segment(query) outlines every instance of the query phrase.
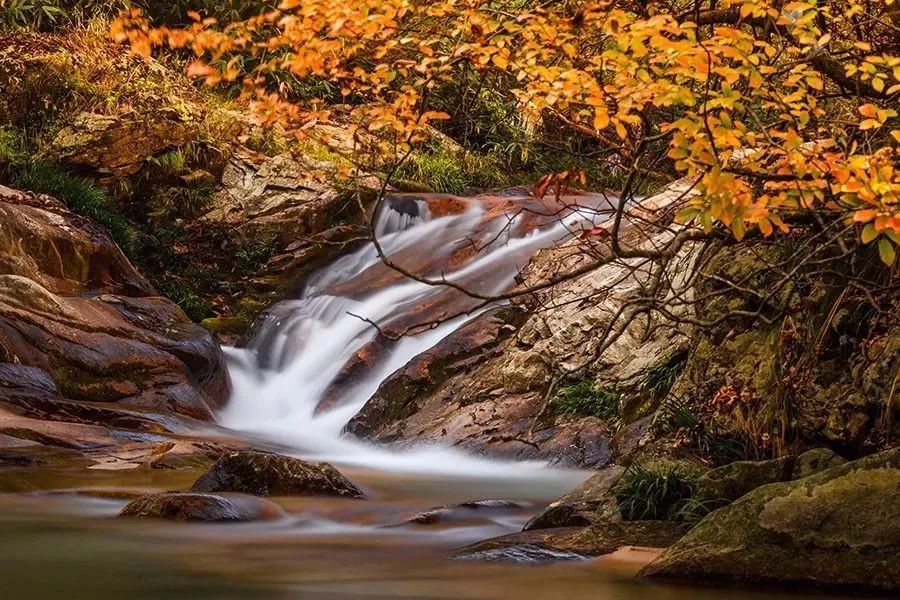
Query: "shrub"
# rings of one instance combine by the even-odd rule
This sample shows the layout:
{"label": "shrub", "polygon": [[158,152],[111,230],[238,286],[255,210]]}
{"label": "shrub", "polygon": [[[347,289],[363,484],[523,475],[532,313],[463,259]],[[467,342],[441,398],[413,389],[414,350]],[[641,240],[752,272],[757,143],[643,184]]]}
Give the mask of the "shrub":
{"label": "shrub", "polygon": [[23,165],[14,172],[11,178],[13,185],[20,189],[36,193],[48,194],[60,200],[72,211],[88,218],[105,228],[127,256],[135,258],[137,247],[135,230],[133,225],[115,206],[104,190],[87,179],[72,175],[60,167],[47,163],[37,162]]}
{"label": "shrub", "polygon": [[576,383],[562,388],[558,397],[555,402],[558,412],[565,414],[575,414],[587,416],[595,416],[610,422],[617,421],[618,415],[619,394],[614,390],[598,387],[591,379],[582,379]]}
{"label": "shrub", "polygon": [[721,465],[740,460],[745,460],[753,456],[752,449],[753,444],[746,436],[729,432],[724,432],[714,421],[704,418],[701,408],[677,396],[672,396],[661,405],[656,417],[656,422],[664,431],[676,434],[679,443],[696,449],[699,454],[711,460],[714,464]]}
{"label": "shrub", "polygon": [[0,127],[0,171],[13,168],[23,163],[27,160],[27,144],[23,135],[18,131],[9,127]]}
{"label": "shrub", "polygon": [[163,276],[156,278],[153,282],[159,293],[163,296],[176,303],[192,321],[199,322],[215,314],[209,303],[202,298],[187,284],[173,277]]}
{"label": "shrub", "polygon": [[674,465],[655,465],[651,466],[633,465],[625,473],[616,491],[617,502],[624,520],[661,520],[678,519],[684,509],[696,490],[700,474],[691,469]]}

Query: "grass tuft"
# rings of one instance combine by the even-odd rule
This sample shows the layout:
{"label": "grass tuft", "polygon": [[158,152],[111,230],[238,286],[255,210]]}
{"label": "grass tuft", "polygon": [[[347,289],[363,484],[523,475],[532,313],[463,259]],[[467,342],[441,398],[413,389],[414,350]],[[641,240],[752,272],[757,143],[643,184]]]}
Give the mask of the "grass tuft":
{"label": "grass tuft", "polygon": [[396,180],[408,181],[424,184],[434,192],[461,195],[473,189],[486,189],[502,187],[510,184],[509,178],[504,173],[500,162],[493,156],[449,150],[444,148],[438,148],[412,154],[400,165],[394,175]]}
{"label": "grass tuft", "polygon": [[633,465],[626,471],[616,491],[616,496],[619,508],[625,520],[680,520],[684,512],[696,490],[699,478],[699,472],[676,465],[650,465],[652,466]]}
{"label": "grass tuft", "polygon": [[617,422],[619,409],[619,394],[613,390],[599,387],[591,379],[583,379],[571,385],[562,388],[558,397],[555,401],[556,409],[563,414],[576,414],[586,416],[595,416],[610,422]]}
{"label": "grass tuft", "polygon": [[73,175],[60,167],[47,163],[37,162],[23,165],[14,172],[11,178],[13,186],[30,192],[50,195],[60,200],[73,212],[86,217],[105,228],[114,240],[129,258],[135,258],[137,247],[137,237],[133,224],[119,211],[103,189],[93,184],[90,180]]}
{"label": "grass tuft", "polygon": [[665,362],[653,366],[647,370],[643,386],[650,394],[654,400],[663,400],[668,394],[675,382],[684,370],[687,363],[687,352],[679,352]]}

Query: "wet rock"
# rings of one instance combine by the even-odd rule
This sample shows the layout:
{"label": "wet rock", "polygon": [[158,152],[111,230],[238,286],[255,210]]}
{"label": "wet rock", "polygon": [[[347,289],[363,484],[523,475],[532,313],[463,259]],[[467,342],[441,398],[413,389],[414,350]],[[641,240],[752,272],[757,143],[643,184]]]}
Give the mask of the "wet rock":
{"label": "wet rock", "polygon": [[411,523],[425,525],[429,525],[451,521],[464,520],[499,514],[506,514],[524,508],[520,503],[504,500],[480,500],[438,507],[413,515],[402,524]]}
{"label": "wet rock", "polygon": [[90,221],[67,210],[61,202],[48,196],[27,194],[0,185],[0,274],[14,276],[34,282],[36,286],[57,294],[71,295],[89,292],[133,296],[152,295],[155,291],[145,278],[138,274],[121,251],[103,229]]}
{"label": "wet rock", "polygon": [[452,557],[457,560],[526,564],[540,564],[558,562],[579,562],[588,561],[590,557],[575,553],[548,548],[533,544],[522,543],[500,548],[481,550]]}
{"label": "wet rock", "polygon": [[154,518],[181,521],[225,522],[244,521],[275,520],[285,517],[282,510],[276,503],[256,497],[236,494],[220,495],[193,493],[165,493],[139,497],[127,504],[120,513],[120,517],[133,517]]}
{"label": "wet rock", "polygon": [[[413,445],[424,441],[456,446],[471,452],[510,459],[540,459],[568,467],[600,468],[610,462],[616,451],[611,443],[614,427],[595,414],[561,414],[546,405],[546,388],[555,375],[586,363],[613,382],[635,381],[652,366],[665,363],[687,343],[684,335],[672,328],[657,328],[652,339],[646,340],[644,326],[627,331],[602,353],[596,352],[601,334],[618,313],[622,303],[640,291],[640,284],[626,266],[613,265],[587,274],[540,293],[523,305],[542,308],[503,327],[496,314],[481,315],[430,351],[417,358],[385,380],[376,394],[348,425],[346,431],[369,440],[401,446]],[[597,257],[578,239],[538,254],[517,277],[527,285],[539,283],[585,266]],[[533,227],[544,218],[534,198],[521,195],[485,197],[485,224],[512,207],[526,208],[529,217],[524,227]],[[438,261],[465,264],[471,257],[464,246],[457,257],[413,256],[400,258],[400,263],[414,271],[425,272]],[[425,308],[428,314],[451,312],[471,301],[448,294]],[[683,181],[647,203],[662,206],[687,191]],[[449,209],[435,199],[424,195],[420,199],[433,211],[458,209],[452,202]],[[587,205],[608,206],[609,199],[586,197],[576,199]],[[690,273],[691,254],[687,252],[677,258]],[[647,243],[632,231],[628,244]],[[374,272],[368,276],[378,286],[380,276]],[[347,284],[342,291],[352,293]],[[466,339],[473,334],[477,342]]]}
{"label": "wet rock", "polygon": [[613,491],[626,469],[619,466],[608,466],[595,474],[572,491],[551,504],[541,513],[529,521],[524,527],[524,531],[589,525],[598,521],[598,514],[604,509],[618,511]]}
{"label": "wet rock", "polygon": [[573,534],[567,540],[567,547],[586,554],[597,556],[611,553],[623,547],[634,546],[657,548],[669,547],[683,537],[690,527],[681,522],[650,520],[626,521],[610,521],[596,523]]}
{"label": "wet rock", "polygon": [[0,186],[0,405],[7,435],[62,447],[85,448],[101,441],[115,446],[124,442],[149,441],[153,434],[182,431],[193,419],[212,420],[212,409],[226,401],[230,385],[222,351],[206,331],[190,322],[178,306],[158,296],[152,286],[139,275],[103,229],[72,213],[54,198],[27,194]]}
{"label": "wet rock", "polygon": [[457,550],[451,557],[458,560],[471,560],[493,562],[534,563],[543,563],[561,561],[582,561],[590,559],[589,555],[581,554],[570,547],[568,541],[571,536],[579,532],[580,528],[567,528],[550,532],[527,532],[511,534],[483,541]]}
{"label": "wet rock", "polygon": [[693,530],[642,571],[643,575],[660,578],[716,580],[843,587],[857,591],[865,589],[900,590],[900,449],[894,449],[829,469],[802,479],[760,487],[728,506],[710,514]]}
{"label": "wet rock", "polygon": [[[589,557],[605,555],[627,546],[636,546],[660,548],[670,546],[683,536],[686,530],[685,525],[668,521],[631,521],[615,523],[611,522],[585,527],[567,527],[519,532],[483,541],[457,551],[453,558],[511,560],[524,550],[527,556],[534,547],[540,549],[547,560],[566,560],[565,556]],[[558,554],[563,558],[551,558]]]}
{"label": "wet rock", "polygon": [[394,436],[394,428],[403,425],[404,420],[422,411],[415,401],[440,387],[446,380],[455,375],[470,372],[495,351],[496,347],[514,330],[514,323],[521,320],[522,313],[498,308],[478,318],[463,326],[429,350],[419,355],[384,382],[374,396],[346,427],[347,432],[360,437],[377,438],[389,438]]}
{"label": "wet rock", "polygon": [[223,455],[191,488],[191,492],[235,492],[251,494],[258,496],[335,496],[353,498],[364,498],[364,493],[327,462],[311,463],[299,459],[257,451],[238,451]]}

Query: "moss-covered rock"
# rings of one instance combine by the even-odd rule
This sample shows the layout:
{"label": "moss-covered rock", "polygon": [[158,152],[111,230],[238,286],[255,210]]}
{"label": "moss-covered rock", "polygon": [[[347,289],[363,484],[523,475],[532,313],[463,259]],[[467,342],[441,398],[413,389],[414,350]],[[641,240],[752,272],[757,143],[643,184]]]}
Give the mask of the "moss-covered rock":
{"label": "moss-covered rock", "polygon": [[837,466],[846,462],[832,451],[824,448],[807,451],[798,457],[786,457],[765,461],[738,461],[709,471],[700,479],[697,492],[698,497],[708,501],[733,501],[761,486],[805,477],[831,467]]}
{"label": "moss-covered rock", "polygon": [[642,572],[645,576],[697,580],[709,579],[771,583],[793,583],[859,589],[900,590],[900,449],[894,449],[826,470],[803,479],[760,487],[732,504],[709,515],[694,529]]}
{"label": "moss-covered rock", "polygon": [[215,463],[212,468],[200,477],[191,488],[191,492],[235,492],[251,494],[258,496],[337,496],[355,498],[364,498],[363,492],[328,463],[312,463],[289,457],[257,451],[239,451],[226,454]]}

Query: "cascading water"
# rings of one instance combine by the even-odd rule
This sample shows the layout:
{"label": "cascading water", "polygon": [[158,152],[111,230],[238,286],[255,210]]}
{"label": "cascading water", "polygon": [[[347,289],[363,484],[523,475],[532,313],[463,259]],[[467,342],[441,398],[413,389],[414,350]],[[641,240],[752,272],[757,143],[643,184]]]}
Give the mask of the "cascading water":
{"label": "cascading water", "polygon": [[[437,286],[404,277],[383,263],[372,243],[311,275],[300,298],[279,303],[268,312],[247,349],[228,349],[234,388],[233,397],[219,419],[222,424],[296,449],[301,456],[394,471],[496,476],[535,470],[536,464],[507,465],[479,459],[442,447],[426,447],[399,452],[373,446],[341,435],[343,426],[369,399],[389,375],[460,327],[483,308],[476,300],[449,286]],[[489,197],[464,200],[401,196],[388,199],[376,217],[375,231],[384,253],[397,264],[429,278],[442,278],[483,294],[497,294],[514,287],[516,276],[535,252],[567,238],[601,213],[595,208],[549,210],[532,198]],[[379,353],[375,362],[340,388],[339,401],[322,404],[355,356],[374,344]],[[379,331],[404,331],[408,326],[446,316],[447,321],[389,344],[379,340]]]}

